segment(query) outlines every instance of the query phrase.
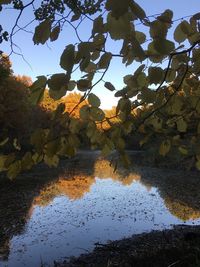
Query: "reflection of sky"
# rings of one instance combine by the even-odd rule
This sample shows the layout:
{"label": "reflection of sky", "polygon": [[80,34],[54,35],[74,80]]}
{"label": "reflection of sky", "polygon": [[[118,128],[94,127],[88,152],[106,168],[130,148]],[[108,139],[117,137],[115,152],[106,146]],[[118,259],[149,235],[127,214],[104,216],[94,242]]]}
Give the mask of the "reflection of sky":
{"label": "reflection of sky", "polygon": [[[156,188],[153,187],[148,190],[138,182],[133,182],[131,185],[125,186],[120,182],[109,179],[102,179],[96,178],[96,182],[91,186],[91,190],[80,199],[72,200],[65,196],[58,196],[50,203],[46,207],[35,206],[31,217],[26,226],[26,230],[22,235],[16,236],[11,240],[11,247],[8,265],[9,267],[28,266],[39,266],[40,261],[51,263],[55,260],[60,260],[73,255],[78,255],[92,249],[95,242],[105,243],[106,241],[119,239],[130,236],[134,234],[157,229],[170,228],[172,224],[179,224],[184,222],[171,214],[166,207]],[[193,221],[187,221],[187,223],[192,225]],[[200,223],[197,219],[196,224]]]}
{"label": "reflection of sky", "polygon": [[[48,45],[43,45],[34,46],[32,42],[32,35],[28,33],[20,32],[15,36],[14,41],[21,49],[21,52],[26,60],[31,65],[29,66],[20,56],[14,55],[10,56],[13,63],[13,68],[16,74],[24,75],[25,74],[35,79],[36,76],[43,74],[51,74],[57,72],[62,72],[59,66],[59,57],[67,44],[76,42],[77,40],[73,31],[69,25],[66,25],[66,29],[61,34],[59,40],[53,43],[48,42]],[[154,0],[144,1],[146,0],[137,1],[146,11],[147,15],[158,14],[168,8],[174,10],[174,19],[181,18],[185,16],[193,14],[199,11],[199,0],[182,1],[178,0],[177,1],[171,0],[166,1]],[[138,64],[134,64],[134,68],[133,66],[126,68],[121,65],[121,59],[113,59],[110,72],[104,77],[104,80],[113,82],[117,89],[121,88],[123,84],[123,76],[129,73],[132,73],[135,68]],[[17,14],[17,12],[7,9],[6,12],[0,15],[0,19],[3,25],[5,24],[6,29],[10,29]],[[112,106],[114,103],[111,93],[104,90],[103,87],[102,83],[95,92],[103,99],[105,106]],[[89,34],[90,24],[92,22],[85,21],[80,29],[80,36],[86,41]],[[21,21],[20,26],[24,25],[32,19],[31,12],[27,11],[24,15]],[[109,42],[108,46],[117,53],[120,47],[119,42]],[[1,49],[8,53],[9,53],[9,48],[7,43],[1,45]],[[143,30],[140,25],[138,30]],[[78,78],[79,74],[78,73],[74,78]],[[168,38],[172,37],[170,33]],[[106,98],[104,96],[106,91]],[[16,51],[20,52],[17,48]]]}

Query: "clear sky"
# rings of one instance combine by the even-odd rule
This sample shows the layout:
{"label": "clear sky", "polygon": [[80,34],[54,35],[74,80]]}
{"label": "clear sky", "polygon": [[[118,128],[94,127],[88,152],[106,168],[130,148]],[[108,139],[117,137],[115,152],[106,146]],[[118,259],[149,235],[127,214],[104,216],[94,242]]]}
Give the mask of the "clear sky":
{"label": "clear sky", "polygon": [[[20,48],[26,62],[19,56],[13,54],[11,57],[15,74],[25,75],[30,76],[34,80],[36,76],[44,74],[52,74],[58,72],[63,72],[59,65],[59,59],[62,52],[67,44],[76,42],[76,38],[73,30],[70,25],[66,25],[66,29],[62,32],[58,41],[52,43],[50,42],[46,45],[33,45],[32,38],[32,34],[20,31],[15,35],[14,41]],[[166,9],[171,9],[174,13],[174,19],[178,19],[195,13],[200,12],[200,0],[194,0],[139,0],[135,1],[142,6],[148,16],[161,13]],[[137,65],[132,66],[128,68],[124,68],[120,63],[120,59],[115,59],[112,63],[109,73],[105,76],[104,80],[108,81],[112,81],[115,86],[119,89],[121,89],[123,85],[123,76],[127,74],[132,73]],[[95,91],[100,97],[104,103],[103,108],[110,108],[115,102],[111,93],[104,90],[101,83]],[[12,26],[17,14],[14,10],[7,9],[5,13],[0,14],[0,20],[2,25],[9,30]],[[83,40],[87,40],[90,27],[89,22],[84,22],[81,28],[80,34]],[[28,10],[24,15],[23,18],[19,24],[22,26],[29,22],[32,18],[31,14]],[[0,49],[9,54],[9,43],[2,43]],[[120,47],[116,41],[109,44],[113,49]],[[29,27],[30,30],[34,28],[33,27]],[[175,22],[174,27],[177,26]],[[170,33],[169,38],[170,40]]]}

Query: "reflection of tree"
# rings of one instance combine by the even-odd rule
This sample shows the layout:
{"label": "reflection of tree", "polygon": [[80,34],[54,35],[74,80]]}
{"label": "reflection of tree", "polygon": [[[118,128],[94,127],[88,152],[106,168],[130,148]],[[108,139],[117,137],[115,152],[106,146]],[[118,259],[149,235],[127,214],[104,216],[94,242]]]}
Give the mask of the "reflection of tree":
{"label": "reflection of tree", "polygon": [[[78,164],[76,164],[76,171],[68,170],[69,175],[60,177],[59,180],[46,187],[35,200],[37,205],[48,205],[57,195],[65,195],[73,200],[78,199],[83,197],[85,193],[89,192],[91,186],[95,181],[94,176],[103,179],[110,178],[114,181],[118,181],[124,185],[129,185],[138,179],[145,186],[148,191],[153,187],[158,187],[161,196],[164,200],[166,206],[172,214],[182,220],[196,219],[200,217],[200,208],[198,203],[200,203],[200,197],[198,193],[198,189],[200,186],[199,178],[194,175],[188,179],[183,173],[177,172],[172,175],[165,170],[149,169],[149,173],[144,171],[140,171],[136,172],[127,170],[119,167],[115,172],[114,170],[114,166],[110,164],[110,161],[102,159],[98,159],[93,162],[93,173],[91,174],[90,170],[91,166],[87,166],[87,164],[91,164],[91,161],[82,161]],[[142,176],[138,174],[142,172]]]}
{"label": "reflection of tree", "polygon": [[141,183],[148,187],[152,186],[157,187],[161,196],[164,200],[166,206],[170,212],[172,214],[178,218],[184,221],[189,220],[200,218],[200,196],[199,191],[200,185],[200,181],[199,177],[197,173],[186,173],[178,171],[177,172],[162,170],[156,170],[156,172],[152,169],[150,174],[144,172],[141,176]]}
{"label": "reflection of tree", "polygon": [[74,200],[79,199],[83,197],[85,193],[89,192],[91,186],[94,182],[94,178],[92,176],[76,175],[77,176],[70,177],[70,179],[65,178],[61,178],[55,183],[50,184],[48,187],[41,191],[39,196],[35,198],[34,203],[34,204],[42,206],[46,206],[47,205],[57,196],[61,195],[65,195],[70,199]]}
{"label": "reflection of tree", "polygon": [[187,205],[187,204],[176,201],[170,198],[166,198],[165,200],[165,204],[168,209],[170,212],[172,214],[180,219],[184,221],[188,220],[192,220],[200,218],[200,211],[199,209],[197,210]]}
{"label": "reflection of tree", "polygon": [[71,199],[76,200],[74,199],[79,199],[83,197],[85,193],[89,192],[90,190],[91,185],[94,183],[94,178],[91,176],[86,176],[82,175],[80,176],[76,176],[72,179],[68,181],[63,179],[58,181],[58,185],[57,185],[60,190],[61,191]]}
{"label": "reflection of tree", "polygon": [[[114,167],[109,163],[111,162],[107,160],[99,159],[94,162],[93,174],[91,175],[88,167],[87,166],[87,161],[84,162],[86,166],[79,169],[77,164],[75,174],[73,170],[68,170],[68,176],[60,177],[58,181],[54,182],[40,192],[40,196],[36,197],[34,203],[41,206],[45,206],[49,204],[56,196],[61,195],[66,195],[70,199],[74,200],[82,198],[85,194],[90,191],[90,188],[93,183],[95,183],[95,177],[102,179],[110,178],[115,181],[120,181],[124,185],[129,185],[135,180],[140,180],[140,175],[133,173],[131,173],[127,170],[119,168],[118,170],[114,171]],[[80,168],[82,164],[80,161]]]}
{"label": "reflection of tree", "polygon": [[0,260],[4,261],[8,260],[9,255],[10,251],[10,242],[9,238],[7,239],[5,239],[4,242],[1,243],[0,250]]}
{"label": "reflection of tree", "polygon": [[130,185],[133,181],[138,180],[140,180],[140,175],[134,172],[130,172],[130,171],[123,168],[118,168],[115,172],[114,167],[114,166],[110,164],[110,161],[106,160],[97,160],[94,165],[94,176],[104,179],[106,178],[110,178],[115,181],[119,181],[124,185]]}

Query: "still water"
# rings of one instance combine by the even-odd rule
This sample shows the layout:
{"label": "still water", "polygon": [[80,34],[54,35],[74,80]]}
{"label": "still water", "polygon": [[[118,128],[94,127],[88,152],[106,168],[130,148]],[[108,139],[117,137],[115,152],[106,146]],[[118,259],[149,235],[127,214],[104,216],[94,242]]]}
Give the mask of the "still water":
{"label": "still water", "polygon": [[[87,169],[82,168],[80,172],[69,175],[64,174],[54,181],[45,184],[31,200],[29,208],[27,205],[24,223],[20,223],[17,228],[13,231],[6,229],[6,225],[1,226],[7,236],[2,243],[0,266],[19,267],[23,266],[36,267],[42,263],[48,264],[45,266],[52,266],[54,260],[59,261],[67,259],[71,256],[77,256],[92,250],[97,242],[103,243],[113,240],[121,239],[125,237],[129,237],[134,234],[146,232],[153,230],[169,228],[177,224],[200,224],[200,203],[197,195],[193,203],[191,193],[184,189],[188,187],[179,183],[185,181],[182,177],[175,177],[174,172],[170,176],[166,174],[166,178],[161,179],[164,173],[159,174],[157,170],[138,171],[126,173],[121,172],[114,173],[112,168],[106,160],[99,160],[94,163],[93,169],[93,173],[88,173]],[[194,188],[199,186],[195,177],[190,179],[190,188],[195,196]],[[19,218],[15,218],[14,222],[18,223]],[[12,224],[11,228],[17,226]],[[152,176],[150,179],[149,174],[150,172]],[[176,180],[175,184],[171,183]]]}

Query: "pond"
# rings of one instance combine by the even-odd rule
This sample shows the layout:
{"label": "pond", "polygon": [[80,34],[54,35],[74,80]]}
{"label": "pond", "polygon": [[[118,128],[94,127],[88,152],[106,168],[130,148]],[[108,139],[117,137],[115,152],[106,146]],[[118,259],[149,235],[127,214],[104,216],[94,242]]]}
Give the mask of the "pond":
{"label": "pond", "polygon": [[[0,208],[0,228],[1,232],[0,251],[0,266],[19,267],[23,266],[36,267],[42,263],[46,266],[53,266],[54,260],[61,261],[93,250],[95,243],[104,243],[130,236],[134,234],[146,232],[153,230],[170,228],[177,224],[200,224],[200,198],[199,193],[200,183],[197,174],[189,177],[187,173],[181,172],[160,170],[151,168],[136,168],[130,171],[118,169],[115,173],[110,161],[88,157],[80,161],[76,161],[68,167],[62,166],[60,174],[48,180],[42,180],[29,178],[29,182],[23,180],[17,181],[15,185],[8,183],[1,187]],[[38,171],[37,176],[44,175]]]}

